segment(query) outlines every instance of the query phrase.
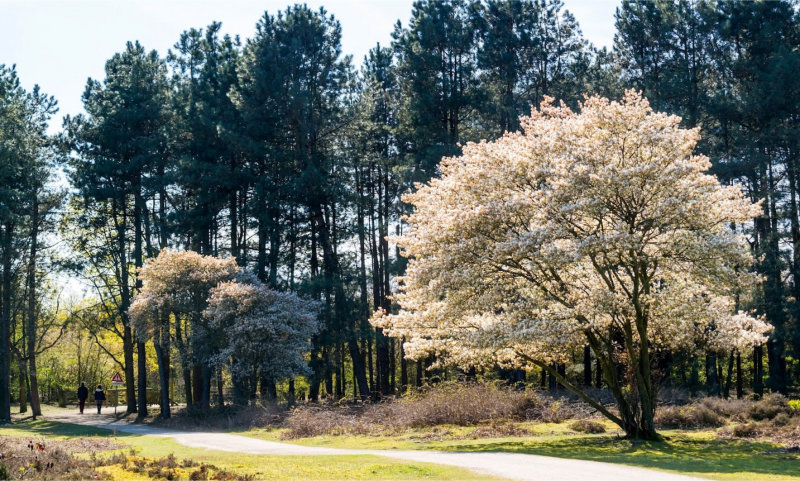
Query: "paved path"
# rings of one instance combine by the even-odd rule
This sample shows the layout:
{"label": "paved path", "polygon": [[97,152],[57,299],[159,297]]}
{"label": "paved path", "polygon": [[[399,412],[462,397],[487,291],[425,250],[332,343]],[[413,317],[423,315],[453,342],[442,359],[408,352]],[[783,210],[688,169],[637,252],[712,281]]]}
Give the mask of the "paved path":
{"label": "paved path", "polygon": [[261,440],[239,435],[213,432],[191,432],[159,428],[115,420],[112,416],[92,414],[88,413],[82,416],[76,413],[44,413],[47,420],[91,426],[126,433],[169,437],[186,446],[230,452],[271,455],[353,455],[366,454],[405,460],[461,467],[480,473],[521,481],[701,481],[695,478],[615,464],[532,455],[494,452],[458,452],[379,450],[357,450],[302,446],[293,444]]}

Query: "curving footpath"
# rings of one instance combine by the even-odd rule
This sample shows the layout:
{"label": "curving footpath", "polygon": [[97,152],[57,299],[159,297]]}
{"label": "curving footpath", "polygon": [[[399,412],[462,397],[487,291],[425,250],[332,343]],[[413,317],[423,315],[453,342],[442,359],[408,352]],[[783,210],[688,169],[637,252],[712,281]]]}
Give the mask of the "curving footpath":
{"label": "curving footpath", "polygon": [[220,451],[268,455],[331,455],[340,456],[365,454],[412,461],[454,466],[469,469],[476,472],[519,481],[702,481],[697,478],[614,464],[590,461],[567,459],[535,455],[494,452],[461,452],[341,449],[305,446],[261,440],[239,435],[213,432],[191,432],[159,428],[116,420],[112,417],[104,415],[68,413],[46,414],[46,420],[67,423],[78,424],[133,434],[169,437],[186,446]]}

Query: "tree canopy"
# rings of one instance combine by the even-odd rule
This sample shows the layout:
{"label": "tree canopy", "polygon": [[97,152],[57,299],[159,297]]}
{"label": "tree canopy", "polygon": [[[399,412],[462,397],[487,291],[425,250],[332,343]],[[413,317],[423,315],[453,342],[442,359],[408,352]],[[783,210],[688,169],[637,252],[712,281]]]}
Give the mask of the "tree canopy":
{"label": "tree canopy", "polygon": [[[487,362],[530,362],[546,368],[552,361],[565,362],[575,350],[587,343],[600,361],[605,379],[617,399],[619,417],[594,404],[632,436],[653,437],[656,389],[652,371],[658,353],[704,347],[699,341],[712,331],[718,344],[750,346],[764,342],[769,326],[737,310],[737,296],[757,282],[747,268],[754,262],[746,238],[729,227],[758,215],[760,207],[749,203],[738,186],[723,186],[711,175],[709,158],[693,153],[700,131],[679,127],[680,117],[654,112],[642,95],[630,90],[619,103],[598,97],[587,98],[576,112],[547,100],[522,122],[523,132],[507,134],[497,141],[466,145],[462,156],[445,159],[441,175],[403,198],[416,208],[407,219],[411,230],[395,239],[410,260],[397,300],[402,311],[375,320],[393,336],[407,338],[406,351],[417,359],[435,352],[438,358],[466,365]],[[628,373],[621,381],[616,375],[621,356]]]}

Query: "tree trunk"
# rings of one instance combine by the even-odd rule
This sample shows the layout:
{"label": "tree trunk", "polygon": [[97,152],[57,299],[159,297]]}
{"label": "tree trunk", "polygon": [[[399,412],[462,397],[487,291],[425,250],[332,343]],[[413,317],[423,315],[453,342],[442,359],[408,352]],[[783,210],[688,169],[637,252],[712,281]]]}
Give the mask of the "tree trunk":
{"label": "tree trunk", "polygon": [[268,259],[269,267],[268,283],[271,288],[276,289],[277,287],[277,276],[280,246],[280,211],[275,207],[273,207],[270,212],[270,229],[269,238],[270,246]]}
{"label": "tree trunk", "polygon": [[376,328],[376,340],[377,362],[379,392],[383,395],[387,395],[391,393],[390,378],[390,358],[388,344],[389,340],[383,333],[383,329],[379,328]]}
{"label": "tree trunk", "polygon": [[[165,340],[163,335],[159,331],[154,342],[157,360],[159,377],[160,399],[160,417],[166,419],[171,417],[171,409],[169,397],[170,367],[170,349],[168,340]],[[162,325],[158,327],[157,331],[163,330],[164,322],[162,320]]]}
{"label": "tree trunk", "polygon": [[203,390],[204,392],[203,383],[203,367],[198,364],[194,364],[191,369],[192,385],[192,394],[193,404],[198,404],[202,410],[203,408]]}
{"label": "tree trunk", "polygon": [[191,370],[189,363],[187,359],[186,347],[183,340],[183,323],[179,315],[174,314],[175,322],[175,338],[178,350],[180,354],[180,362],[182,375],[184,383],[184,390],[185,400],[187,407],[192,406],[194,400],[193,397],[193,392]]}
{"label": "tree trunk", "polygon": [[143,340],[137,340],[137,367],[138,393],[138,409],[137,418],[142,419],[146,417],[148,413],[147,390],[147,358],[146,345]]}
{"label": "tree trunk", "polygon": [[763,380],[763,345],[758,345],[753,348],[753,383],[752,388],[755,395],[759,398],[763,396],[764,389]]}
{"label": "tree trunk", "polygon": [[583,375],[584,379],[583,382],[586,387],[591,387],[592,383],[592,374],[591,349],[588,345],[584,346],[583,361]]}
{"label": "tree trunk", "polygon": [[[134,265],[137,271],[135,284],[137,293],[142,289],[142,282],[139,278],[138,271],[143,265],[143,231],[142,227],[144,206],[141,191],[141,185],[137,185],[134,197]],[[146,417],[148,413],[147,392],[147,370],[146,347],[145,343],[143,339],[137,339],[137,369],[138,391],[138,413],[137,418],[142,419]],[[137,334],[137,338],[141,337]]]}
{"label": "tree trunk", "polygon": [[735,352],[736,352],[734,348],[731,352],[728,358],[727,372],[723,390],[723,398],[728,399],[730,395],[730,390],[732,382]]}
{"label": "tree trunk", "polygon": [[599,389],[602,388],[602,371],[600,367],[600,363],[599,359],[596,359],[595,364],[595,387]]}
{"label": "tree trunk", "polygon": [[[229,193],[228,198],[229,222],[230,253],[233,258],[236,259],[237,265],[242,266],[243,262],[238,243],[238,212],[237,191],[234,187]],[[237,169],[236,155],[231,156],[230,169],[231,182],[233,182],[236,176],[236,167]]]}
{"label": "tree trunk", "polygon": [[19,414],[27,413],[28,409],[27,401],[28,399],[28,395],[26,382],[27,374],[26,376],[25,361],[21,358],[18,359],[19,395]]}
{"label": "tree trunk", "polygon": [[697,356],[692,356],[691,361],[691,369],[689,381],[689,391],[691,395],[695,395],[698,391],[700,382],[699,379],[699,368]]}
{"label": "tree trunk", "polygon": [[216,370],[217,392],[217,406],[224,407],[225,401],[224,397],[223,374],[222,369],[221,367]]}
{"label": "tree trunk", "polygon": [[27,321],[27,350],[28,376],[30,384],[30,399],[33,419],[42,414],[39,394],[36,362],[37,324],[36,268],[38,249],[39,215],[39,205],[38,192],[34,192],[32,203],[31,228],[30,240],[31,244],[28,269],[28,298]]}
{"label": "tree trunk", "polygon": [[212,371],[211,367],[204,363],[201,370],[202,381],[201,406],[203,410],[207,411],[210,409],[211,393],[211,385]]}
{"label": "tree trunk", "polygon": [[743,395],[743,377],[741,359],[741,354],[737,349],[736,354],[736,391],[737,399],[742,399]]}
{"label": "tree trunk", "polygon": [[[323,263],[329,283],[333,285],[335,294],[334,303],[334,308],[337,321],[341,322],[348,318],[348,309],[345,291],[342,282],[339,263],[330,240],[324,218],[321,204],[313,204],[312,209],[312,221],[316,224],[318,237],[323,254]],[[352,360],[354,376],[358,386],[360,395],[364,400],[369,394],[369,389],[366,377],[366,371],[359,348],[357,332],[353,328],[348,328],[349,333],[348,346]]]}
{"label": "tree trunk", "polygon": [[[122,211],[119,219],[115,219],[117,230],[117,245],[119,260],[118,270],[119,276],[121,301],[120,306],[120,314],[123,325],[123,354],[126,389],[127,413],[137,413],[134,365],[134,345],[133,336],[127,312],[131,302],[127,258],[126,210],[123,198],[121,207]],[[116,218],[116,206],[119,199],[115,199],[113,203]]]}
{"label": "tree trunk", "polygon": [[267,229],[266,225],[265,214],[262,213],[259,217],[257,231],[257,248],[256,267],[255,271],[258,279],[265,283],[267,282],[267,275],[266,271],[267,259],[266,249],[267,241]]}
{"label": "tree trunk", "polygon": [[405,338],[400,339],[400,359],[401,365],[400,367],[401,371],[400,375],[401,393],[405,393],[407,389],[408,385],[408,371],[407,362],[404,349]]}
{"label": "tree trunk", "polygon": [[248,403],[248,393],[246,380],[246,376],[242,375],[236,365],[236,361],[232,359],[233,369],[231,370],[233,386],[233,403],[237,406],[246,406]]}
{"label": "tree trunk", "polygon": [[287,394],[287,405],[290,407],[294,406],[296,401],[295,398],[295,382],[294,378],[290,378],[289,380]]}
{"label": "tree trunk", "polygon": [[268,402],[272,403],[276,402],[277,398],[277,389],[275,381],[270,377],[262,376],[260,384],[260,388],[262,399]]}
{"label": "tree trunk", "polygon": [[11,312],[11,287],[12,267],[12,247],[13,225],[10,221],[4,224],[3,239],[2,268],[2,299],[0,303],[0,421],[11,422],[10,396],[10,365],[11,359],[10,344]]}
{"label": "tree trunk", "polygon": [[706,390],[710,396],[720,396],[720,384],[717,369],[717,355],[709,353],[706,357]]}

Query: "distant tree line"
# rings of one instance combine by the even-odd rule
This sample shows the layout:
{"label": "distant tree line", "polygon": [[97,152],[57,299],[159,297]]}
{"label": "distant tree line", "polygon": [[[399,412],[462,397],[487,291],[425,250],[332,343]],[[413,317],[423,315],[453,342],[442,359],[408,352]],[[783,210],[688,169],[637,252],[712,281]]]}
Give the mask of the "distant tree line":
{"label": "distant tree line", "polygon": [[[393,310],[391,296],[406,264],[389,236],[402,233],[408,208],[399,196],[435,176],[440,158],[460,154],[462,143],[494,138],[519,127],[519,118],[548,95],[575,108],[586,93],[620,98],[625,88],[639,88],[657,110],[682,115],[684,127],[701,127],[700,151],[713,159],[715,173],[726,182],[742,184],[754,201],[763,200],[764,215],[736,228],[749,234],[763,281],[755,304],[739,306],[763,314],[775,328],[766,347],[699,357],[690,352],[665,359],[661,370],[666,383],[725,395],[788,390],[800,377],[800,328],[800,214],[798,210],[800,91],[795,77],[800,68],[800,19],[795,1],[623,1],[615,15],[617,31],[612,49],[597,49],[583,38],[578,24],[560,0],[416,1],[407,22],[396,24],[390,45],[373,47],[357,70],[341,49],[341,26],[329,12],[296,5],[276,14],[265,13],[247,41],[221,34],[220,23],[185,31],[165,56],[132,42],[106,62],[104,79],[89,79],[83,97],[85,114],[64,118],[64,130],[55,140],[44,133],[55,104],[48,96],[20,89],[13,67],[0,70],[0,377],[1,417],[10,417],[11,378],[20,383],[19,399],[36,397],[36,354],[60,327],[46,313],[55,303],[44,299],[39,287],[56,267],[95,287],[89,315],[75,316],[100,344],[116,338],[124,348],[115,361],[125,376],[129,412],[146,413],[146,387],[158,379],[147,367],[147,338],[134,331],[128,309],[143,285],[136,270],[163,249],[192,250],[205,256],[230,257],[272,291],[296,292],[320,302],[319,330],[311,339],[305,390],[308,400],[381,397],[455,372],[428,370],[433,360],[405,361],[402,344],[367,322],[375,309]],[[220,384],[230,377],[229,367],[198,362],[180,368],[187,403],[208,407],[211,376]],[[247,397],[273,398],[279,383],[293,400],[296,378],[280,371],[255,369],[237,379]],[[554,366],[559,372],[588,384],[602,384],[588,349],[575,353],[575,364]],[[67,170],[72,195],[65,201],[49,179],[58,174],[55,159]],[[168,329],[173,345],[191,338],[192,322],[180,322]],[[57,234],[68,248],[42,255],[43,239]],[[487,374],[518,380],[525,373],[494,371]],[[556,385],[542,370],[541,385]]]}

